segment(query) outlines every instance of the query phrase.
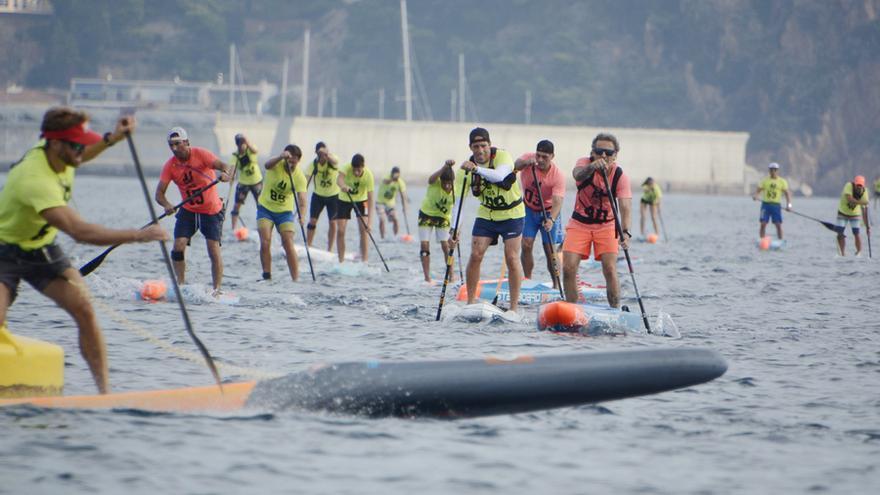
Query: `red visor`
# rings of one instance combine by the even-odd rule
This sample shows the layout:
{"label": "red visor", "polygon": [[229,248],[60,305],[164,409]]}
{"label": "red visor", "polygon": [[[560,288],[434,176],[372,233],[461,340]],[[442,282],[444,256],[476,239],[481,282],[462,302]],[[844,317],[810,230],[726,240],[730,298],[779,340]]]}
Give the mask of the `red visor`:
{"label": "red visor", "polygon": [[42,134],[42,137],[49,139],[54,139],[72,142],[84,145],[92,145],[102,141],[102,136],[101,135],[85,128],[84,124],[79,124],[79,125],[60,131],[47,131]]}

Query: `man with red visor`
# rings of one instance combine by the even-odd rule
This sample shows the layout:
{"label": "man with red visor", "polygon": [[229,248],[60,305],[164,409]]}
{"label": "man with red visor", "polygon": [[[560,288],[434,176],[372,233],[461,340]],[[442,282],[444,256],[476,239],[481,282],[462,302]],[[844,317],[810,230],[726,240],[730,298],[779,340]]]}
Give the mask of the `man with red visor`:
{"label": "man with red visor", "polygon": [[41,126],[42,139],[11,167],[0,195],[0,326],[5,326],[7,310],[16,297],[19,283],[23,279],[52,300],[71,315],[79,327],[79,345],[100,393],[110,392],[106,346],[86,287],[78,270],[74,268],[54,240],[60,229],[78,242],[100,245],[166,240],[169,235],[157,224],[140,230],[134,229],[117,230],[86,222],[75,210],[66,205],[71,197],[75,171],[81,164],[94,158],[134,130],[136,121],[131,116],[120,119],[112,132],[101,135],[87,129],[88,114],[66,107],[54,107],[45,112]]}
{"label": "man with red visor", "polygon": [[[631,204],[632,195],[629,178],[617,164],[616,159],[619,145],[616,137],[610,134],[601,133],[594,138],[590,157],[579,158],[573,170],[573,176],[578,187],[572,217],[568,223],[563,248],[563,284],[566,300],[570,302],[578,302],[577,275],[580,260],[588,258],[592,250],[596,261],[601,261],[609,306],[619,307],[619,285],[616,268],[619,243],[626,249],[630,238]],[[618,200],[621,227],[624,235],[618,239],[612,207],[603,172],[607,175],[613,196]]]}
{"label": "man with red visor", "polygon": [[[223,265],[221,253],[221,243],[222,227],[225,214],[224,205],[214,187],[209,187],[195,199],[185,204],[175,216],[174,243],[170,255],[179,284],[185,284],[185,265],[184,252],[196,230],[200,230],[206,239],[208,255],[211,261],[212,281],[215,296],[219,294],[223,275]],[[188,198],[199,190],[208,186],[216,179],[215,169],[221,171],[220,180],[227,183],[232,175],[232,169],[207,149],[190,146],[188,135],[182,127],[173,127],[168,134],[168,144],[173,154],[163,167],[155,193],[155,200],[165,209],[165,213],[169,215],[175,211],[175,207],[167,199],[165,193],[170,182],[174,182],[179,187],[181,198]]]}

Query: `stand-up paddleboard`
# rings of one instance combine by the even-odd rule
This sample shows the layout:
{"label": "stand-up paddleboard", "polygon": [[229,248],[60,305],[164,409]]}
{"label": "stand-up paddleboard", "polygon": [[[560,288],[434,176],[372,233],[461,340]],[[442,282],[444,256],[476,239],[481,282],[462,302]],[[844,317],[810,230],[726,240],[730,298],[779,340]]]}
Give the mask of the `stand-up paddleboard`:
{"label": "stand-up paddleboard", "polygon": [[285,410],[319,411],[375,417],[415,417],[460,418],[517,413],[572,406],[651,394],[691,386],[710,381],[724,374],[728,366],[716,352],[706,349],[677,348],[585,353],[553,356],[524,356],[511,359],[490,358],[474,360],[392,363],[369,362],[328,365],[266,381],[226,384],[222,395],[216,386],[90,396],[52,397],[0,400],[0,407],[25,404],[46,408],[135,409],[168,412],[221,412],[245,409],[278,411]]}
{"label": "stand-up paddleboard", "polygon": [[759,238],[756,242],[757,247],[762,251],[767,250],[783,250],[786,246],[786,240],[782,239],[772,239],[768,236],[763,238]]}
{"label": "stand-up paddleboard", "polygon": [[[558,289],[553,288],[552,282],[540,282],[526,279],[522,280],[519,299],[519,304],[526,305],[540,304],[561,299]],[[478,283],[476,297],[481,300],[488,301],[510,302],[510,291],[508,279],[502,279],[500,286],[497,280],[482,280]],[[606,299],[606,290],[604,286],[594,286],[585,282],[579,282],[578,289],[578,301],[582,302],[602,300]],[[467,301],[467,287],[463,285],[459,289],[456,297],[457,301]]]}
{"label": "stand-up paddleboard", "polygon": [[[578,333],[583,335],[592,336],[638,334],[645,334],[646,330],[640,314],[626,311],[608,306],[592,304],[576,304],[557,301],[542,305],[539,309],[536,323],[539,330],[543,330],[567,333]],[[652,328],[653,333],[657,335],[676,338],[681,337],[670,317],[661,314]]]}
{"label": "stand-up paddleboard", "polygon": [[505,310],[487,302],[482,301],[477,303],[468,305],[455,304],[451,304],[445,307],[442,316],[443,322],[458,321],[470,323],[495,322],[520,323],[523,319],[523,313],[515,311]]}

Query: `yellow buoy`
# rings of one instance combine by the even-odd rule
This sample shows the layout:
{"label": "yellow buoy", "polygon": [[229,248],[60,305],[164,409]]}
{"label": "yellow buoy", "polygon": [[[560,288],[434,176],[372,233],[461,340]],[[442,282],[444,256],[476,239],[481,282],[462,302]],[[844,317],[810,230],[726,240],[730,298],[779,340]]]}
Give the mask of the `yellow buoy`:
{"label": "yellow buoy", "polygon": [[61,395],[64,383],[64,353],[62,347],[47,342],[11,334],[3,324],[0,328],[0,397],[16,397],[46,395]]}

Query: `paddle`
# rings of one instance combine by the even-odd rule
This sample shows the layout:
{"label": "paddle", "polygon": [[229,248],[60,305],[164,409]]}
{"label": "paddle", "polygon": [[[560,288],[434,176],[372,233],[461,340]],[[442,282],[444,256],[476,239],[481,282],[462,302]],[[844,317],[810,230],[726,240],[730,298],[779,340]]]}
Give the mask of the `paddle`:
{"label": "paddle", "polygon": [[872,258],[872,252],[870,232],[870,227],[869,214],[868,212],[869,208],[867,205],[863,207],[865,216],[866,234],[869,252],[869,258]]}
{"label": "paddle", "polygon": [[[620,221],[617,200],[614,193],[611,189],[607,174],[604,168],[602,168],[602,175],[605,187],[608,193],[610,202],[614,217],[615,227],[620,238],[622,240],[624,235]],[[628,248],[624,247],[624,252],[634,289],[641,312],[641,315],[648,334],[652,333],[644,306],[635,280],[633,267],[630,256],[628,252]]]}
{"label": "paddle", "polygon": [[[458,262],[458,266],[460,278],[459,280],[464,284],[464,276],[462,266],[461,255],[460,244],[456,244],[455,248],[457,252]],[[453,205],[455,204],[455,200],[454,187],[452,193]]]}
{"label": "paddle", "polygon": [[[120,243],[109,247],[96,257],[84,265],[79,269],[81,276],[87,276],[100,266],[109,253],[121,245]],[[198,189],[192,194],[181,202],[174,206],[175,211],[187,203],[197,198],[204,192],[217,184],[221,180],[217,179],[207,185]],[[156,219],[160,220],[170,215],[168,213],[164,213]],[[152,221],[143,226],[141,229],[145,228],[156,222]]]}
{"label": "paddle", "polygon": [[[291,171],[287,166],[286,158],[283,164],[290,180],[291,190],[296,208],[297,217],[301,228],[301,233],[309,265],[311,276],[314,282],[316,282],[316,278],[313,266],[309,248],[306,238],[305,228],[303,222],[298,199],[294,186],[294,182]],[[306,187],[308,187],[308,183]]]}
{"label": "paddle", "polygon": [[821,224],[828,229],[842,235],[844,235],[837,226],[829,222],[823,221],[817,218],[803,214],[794,210],[787,210],[794,214],[817,222]]}
{"label": "paddle", "polygon": [[662,210],[658,204],[658,208],[657,211],[665,243],[669,241],[669,238],[665,228],[665,224],[664,223],[662,214]]}
{"label": "paddle", "polygon": [[[160,246],[168,273],[173,285],[187,332],[204,358],[222,394],[223,391],[222,382],[214,361],[206,347],[196,335],[194,331],[186,309],[182,294],[172,264],[169,253],[164,241],[159,241]],[[159,219],[156,214],[155,210],[150,198],[142,168],[135,147],[133,140],[129,132],[126,132],[125,135],[135,166],[146,202],[152,219],[152,223],[157,223]]]}
{"label": "paddle", "polygon": [[[454,263],[454,256],[453,249],[450,249],[447,255],[446,262],[446,269],[437,312],[435,321],[439,321],[441,317],[442,309],[445,301],[445,297],[449,281],[451,277]],[[466,171],[463,179],[458,210],[456,214],[456,220],[453,228],[452,239],[457,239],[459,229],[461,212],[463,208],[463,202],[467,185],[468,172]]]}
{"label": "paddle", "polygon": [[403,190],[400,190],[400,195],[403,214],[405,224],[407,233],[411,238],[411,232],[410,227],[408,222],[408,218],[406,206],[406,199]]}
{"label": "paddle", "polygon": [[[550,250],[552,258],[551,266],[553,267],[553,271],[551,275],[553,278],[553,283],[556,284],[559,290],[562,300],[565,300],[565,296],[559,274],[558,260],[556,254],[556,250],[554,240],[551,233],[547,232],[550,243]],[[536,172],[536,165],[531,165],[533,179],[541,206],[542,216],[545,220],[549,218],[545,205],[540,184]],[[543,230],[543,225],[540,226]]]}
{"label": "paddle", "polygon": [[358,219],[368,234],[371,241],[379,256],[382,261],[385,268],[388,273],[390,273],[390,270],[370,230],[369,230],[360,210],[349,192],[345,193],[347,194]]}

